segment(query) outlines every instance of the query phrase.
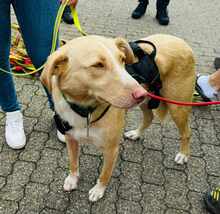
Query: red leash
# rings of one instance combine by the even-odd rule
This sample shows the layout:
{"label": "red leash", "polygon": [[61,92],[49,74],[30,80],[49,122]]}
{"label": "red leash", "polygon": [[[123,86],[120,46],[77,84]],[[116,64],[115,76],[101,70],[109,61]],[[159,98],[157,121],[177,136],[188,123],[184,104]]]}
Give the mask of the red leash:
{"label": "red leash", "polygon": [[155,99],[165,102],[177,105],[184,106],[202,106],[215,105],[219,105],[220,103],[220,101],[216,101],[204,102],[188,102],[180,101],[170,100],[170,99],[155,95],[151,93],[147,92],[147,96],[148,96]]}

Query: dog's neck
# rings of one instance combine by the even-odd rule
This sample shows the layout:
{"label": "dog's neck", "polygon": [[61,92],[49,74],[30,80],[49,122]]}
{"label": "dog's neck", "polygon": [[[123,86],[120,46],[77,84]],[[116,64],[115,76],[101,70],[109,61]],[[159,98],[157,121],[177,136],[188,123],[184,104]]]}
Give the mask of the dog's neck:
{"label": "dog's neck", "polygon": [[96,100],[92,102],[90,102],[90,105],[81,105],[78,103],[71,100],[71,102],[69,101],[61,91],[58,86],[57,81],[57,77],[53,75],[52,80],[52,94],[55,106],[55,109],[62,119],[69,122],[70,125],[74,125],[74,127],[83,127],[85,126],[85,120],[81,120],[83,118],[87,119],[86,123],[88,123],[88,118],[90,123],[93,123],[97,121],[103,117],[108,110],[110,106],[110,104],[106,103],[101,103]]}

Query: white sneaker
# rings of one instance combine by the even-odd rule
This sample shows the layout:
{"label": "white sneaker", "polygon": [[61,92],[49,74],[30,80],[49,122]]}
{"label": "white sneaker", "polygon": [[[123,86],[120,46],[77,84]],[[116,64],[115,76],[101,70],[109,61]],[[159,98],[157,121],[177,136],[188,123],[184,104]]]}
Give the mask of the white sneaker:
{"label": "white sneaker", "polygon": [[26,143],[26,137],[24,132],[23,121],[23,117],[21,112],[19,111],[16,111],[12,112],[7,112],[6,115],[6,121],[5,134],[6,142],[9,146],[10,147],[14,149],[20,149],[24,147]]}
{"label": "white sneaker", "polygon": [[57,136],[58,140],[64,143],[66,142],[65,139],[65,135],[63,135],[58,129],[57,132]]}

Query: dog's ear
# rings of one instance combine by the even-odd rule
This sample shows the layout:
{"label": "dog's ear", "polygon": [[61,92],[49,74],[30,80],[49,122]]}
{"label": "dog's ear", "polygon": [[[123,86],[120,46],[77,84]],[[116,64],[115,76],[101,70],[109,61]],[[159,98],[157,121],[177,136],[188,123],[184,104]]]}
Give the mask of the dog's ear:
{"label": "dog's ear", "polygon": [[58,52],[54,52],[51,56],[49,56],[46,63],[42,73],[40,77],[40,79],[43,85],[51,92],[51,81],[52,75],[56,75],[58,79],[67,69],[69,60],[68,56],[66,54]]}
{"label": "dog's ear", "polygon": [[120,37],[119,37],[115,39],[116,46],[118,47],[120,51],[121,51],[125,54],[126,58],[126,64],[130,64],[134,63],[135,59],[135,57],[131,48],[130,47],[130,46],[126,40]]}

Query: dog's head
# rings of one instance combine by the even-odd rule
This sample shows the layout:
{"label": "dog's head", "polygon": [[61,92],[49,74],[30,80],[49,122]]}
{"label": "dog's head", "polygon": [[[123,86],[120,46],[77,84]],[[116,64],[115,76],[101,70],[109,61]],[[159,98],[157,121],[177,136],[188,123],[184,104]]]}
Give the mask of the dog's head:
{"label": "dog's head", "polygon": [[127,42],[121,38],[112,39],[96,36],[85,36],[87,37],[82,37],[72,40],[49,56],[41,76],[41,81],[48,89],[52,94],[51,80],[53,75],[57,76],[58,84],[59,88],[69,101],[76,102],[83,105],[89,105],[95,101],[103,102],[107,102],[117,107],[124,108],[128,108],[133,106],[143,100],[147,92],[125,71],[125,63],[132,63],[134,60],[134,55]]}

